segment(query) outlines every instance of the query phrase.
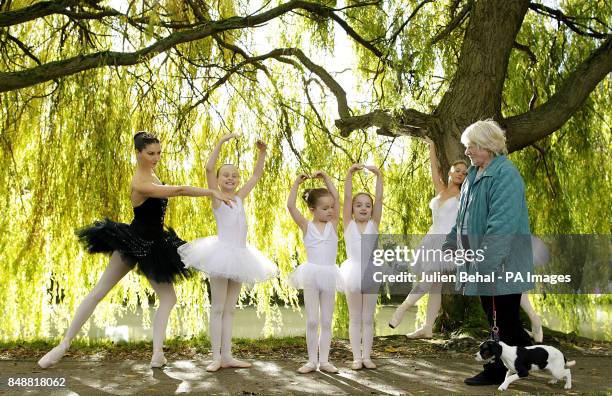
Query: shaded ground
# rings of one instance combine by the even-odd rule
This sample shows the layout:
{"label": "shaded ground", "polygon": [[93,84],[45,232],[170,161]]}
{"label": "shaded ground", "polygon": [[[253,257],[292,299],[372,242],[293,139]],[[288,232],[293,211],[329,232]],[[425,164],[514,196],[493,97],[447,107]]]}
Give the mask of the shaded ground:
{"label": "shaded ground", "polygon": [[[496,386],[470,387],[463,384],[463,378],[478,372],[481,366],[472,358],[479,341],[468,337],[438,338],[427,341],[408,341],[402,336],[377,337],[373,356],[380,369],[355,371],[349,369],[351,358],[350,349],[345,340],[334,341],[331,359],[341,370],[337,375],[318,373],[300,375],[294,371],[303,363],[306,356],[304,337],[255,341],[239,339],[233,352],[236,356],[253,360],[253,367],[249,369],[227,369],[208,374],[204,369],[209,360],[206,341],[194,345],[193,341],[169,341],[166,355],[171,363],[162,370],[152,370],[148,367],[150,343],[133,344],[78,346],[57,366],[48,370],[40,370],[34,363],[48,347],[41,343],[0,348],[0,395],[25,394],[83,395],[110,394],[118,395],[191,393],[196,394],[341,394],[492,394],[496,392]],[[590,341],[569,336],[550,336],[545,339],[546,344],[558,346],[569,359],[575,359],[578,364],[572,368],[574,388],[566,393],[561,384],[547,385],[549,377],[546,372],[535,372],[527,379],[516,382],[509,388],[515,392],[533,394],[612,394],[609,377],[612,367],[611,343]],[[8,378],[65,378],[66,386],[61,388],[7,387]]]}

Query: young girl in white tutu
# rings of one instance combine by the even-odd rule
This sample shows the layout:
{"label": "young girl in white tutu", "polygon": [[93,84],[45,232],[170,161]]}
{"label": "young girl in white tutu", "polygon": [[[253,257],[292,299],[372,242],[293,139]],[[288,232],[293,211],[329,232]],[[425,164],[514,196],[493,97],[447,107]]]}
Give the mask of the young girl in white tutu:
{"label": "young girl in white tutu", "polygon": [[[303,232],[307,258],[307,262],[300,264],[290,276],[289,281],[292,286],[299,289],[303,289],[305,309],[307,320],[306,337],[308,354],[308,362],[298,369],[299,373],[305,374],[316,370],[318,361],[320,370],[330,373],[337,373],[338,369],[328,361],[332,334],[332,321],[335,304],[335,292],[343,290],[343,283],[339,268],[336,264],[338,237],[336,231],[339,219],[339,194],[328,175],[321,171],[316,171],[311,178],[323,179],[327,188],[308,189],[303,193],[302,197],[306,202],[312,215],[312,221],[308,221],[300,212],[296,206],[297,191],[300,184],[310,177],[304,174],[300,174],[292,186],[288,199],[288,209],[293,219]],[[317,332],[320,328],[320,334],[317,341]]]}
{"label": "young girl in white tutu", "polygon": [[[374,334],[373,321],[378,295],[371,287],[372,281],[368,263],[377,240],[371,234],[377,234],[382,215],[383,187],[382,175],[379,169],[373,166],[365,166],[361,164],[354,164],[349,169],[345,180],[343,218],[344,230],[347,258],[342,264],[340,269],[344,282],[346,298],[349,310],[349,336],[353,357],[352,369],[358,370],[364,367],[371,369],[377,368],[370,358]],[[369,170],[377,176],[374,201],[368,193],[362,192],[352,196],[352,177],[355,172],[364,168]],[[361,239],[364,234],[371,236]]]}
{"label": "young girl in white tutu", "polygon": [[259,140],[256,145],[259,151],[257,162],[252,177],[238,190],[240,178],[237,166],[230,164],[225,164],[215,171],[216,164],[222,145],[238,135],[228,134],[221,138],[214,149],[206,166],[207,181],[210,189],[219,190],[236,199],[233,207],[224,204],[216,198],[212,199],[213,212],[217,225],[218,235],[197,239],[180,247],[178,251],[186,267],[192,267],[207,274],[210,282],[211,296],[210,323],[209,330],[213,361],[207,367],[207,371],[213,372],[226,367],[246,368],[252,365],[247,362],[238,360],[232,357],[231,352],[232,325],[235,306],[243,283],[261,282],[276,276],[278,268],[259,251],[246,243],[247,227],[243,201],[255,186],[263,174],[266,151],[266,144]]}

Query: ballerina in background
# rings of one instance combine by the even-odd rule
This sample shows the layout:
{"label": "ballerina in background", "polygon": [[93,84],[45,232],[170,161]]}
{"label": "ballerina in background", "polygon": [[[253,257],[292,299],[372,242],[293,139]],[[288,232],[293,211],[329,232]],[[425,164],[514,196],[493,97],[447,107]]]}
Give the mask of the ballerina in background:
{"label": "ballerina in background", "polygon": [[[433,223],[419,246],[423,246],[426,249],[441,249],[443,242],[455,223],[458,209],[461,186],[467,174],[468,164],[463,160],[456,160],[451,165],[446,183],[444,182],[439,172],[439,167],[434,144],[430,139],[426,138],[429,148],[431,173],[436,195],[430,202],[429,206],[432,212]],[[431,338],[433,326],[439,312],[441,304],[441,294],[442,284],[438,282],[416,283],[403,303],[396,309],[389,322],[391,328],[397,327],[401,322],[407,310],[414,305],[425,293],[429,295],[426,311],[425,325],[415,331],[406,335],[409,338]],[[414,265],[413,273],[418,274],[426,272],[455,272],[455,264],[451,261],[428,261],[420,260]]]}
{"label": "ballerina in background", "polygon": [[[441,249],[442,244],[455,222],[459,205],[459,196],[462,184],[467,174],[468,165],[464,160],[457,160],[452,163],[448,176],[447,183],[444,183],[439,172],[439,166],[433,141],[427,137],[425,139],[429,145],[432,180],[437,194],[430,202],[432,213],[433,223],[427,234],[421,243],[425,248],[434,249]],[[397,308],[389,322],[389,326],[393,328],[397,327],[408,309],[415,304],[425,293],[429,293],[424,326],[405,336],[412,339],[421,338],[431,338],[433,334],[432,328],[438,315],[441,304],[441,283],[432,282],[430,283],[422,283],[415,285],[403,303]],[[527,294],[522,294],[520,301],[520,306],[527,314],[531,323],[531,329],[529,333],[535,342],[542,342],[543,338],[542,323],[541,319],[532,306]],[[420,261],[415,264],[413,273],[440,271],[454,273],[455,269],[452,261],[444,262]],[[548,261],[548,253],[545,245],[538,238],[532,237],[532,244],[535,264],[540,265]]]}

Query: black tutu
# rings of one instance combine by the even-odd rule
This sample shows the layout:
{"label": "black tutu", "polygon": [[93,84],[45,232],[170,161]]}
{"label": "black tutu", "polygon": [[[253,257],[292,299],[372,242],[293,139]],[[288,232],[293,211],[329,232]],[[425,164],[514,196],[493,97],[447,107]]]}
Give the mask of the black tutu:
{"label": "black tutu", "polygon": [[177,251],[178,247],[186,243],[170,228],[164,229],[163,221],[167,199],[149,198],[141,205],[134,209],[134,221],[130,224],[120,223],[105,219],[76,231],[77,236],[89,253],[101,253],[112,254],[115,250],[120,253],[125,263],[133,267],[136,266],[138,271],[149,279],[159,283],[174,283],[181,279],[191,276],[193,272],[185,267]]}

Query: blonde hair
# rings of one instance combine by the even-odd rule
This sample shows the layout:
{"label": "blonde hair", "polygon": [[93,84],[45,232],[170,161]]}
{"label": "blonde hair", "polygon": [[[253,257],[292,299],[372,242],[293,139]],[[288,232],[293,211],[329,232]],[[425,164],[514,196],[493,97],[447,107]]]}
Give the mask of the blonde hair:
{"label": "blonde hair", "polygon": [[355,194],[352,199],[351,205],[354,205],[356,199],[360,196],[366,196],[370,200],[372,205],[374,205],[374,200],[372,196],[369,193],[365,192],[360,192],[356,194]]}
{"label": "blonde hair", "polygon": [[481,149],[485,149],[491,152],[496,156],[509,153],[506,146],[506,140],[505,131],[500,127],[498,123],[491,119],[487,119],[476,122],[467,127],[461,136],[461,142],[466,146],[473,144]]}
{"label": "blonde hair", "polygon": [[469,168],[469,167],[468,163],[465,160],[459,159],[454,161],[449,165],[452,167],[459,164],[462,164],[467,167],[465,168]]}

